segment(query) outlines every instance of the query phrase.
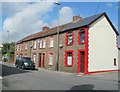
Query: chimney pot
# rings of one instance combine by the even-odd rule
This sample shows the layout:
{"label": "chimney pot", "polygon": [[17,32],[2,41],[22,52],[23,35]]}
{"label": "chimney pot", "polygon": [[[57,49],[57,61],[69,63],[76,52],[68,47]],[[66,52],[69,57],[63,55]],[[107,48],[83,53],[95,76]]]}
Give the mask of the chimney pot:
{"label": "chimney pot", "polygon": [[44,31],[50,29],[49,27],[45,26],[43,28],[42,26],[42,31]]}
{"label": "chimney pot", "polygon": [[78,16],[73,16],[73,22],[75,22],[79,20],[82,20],[82,17]]}

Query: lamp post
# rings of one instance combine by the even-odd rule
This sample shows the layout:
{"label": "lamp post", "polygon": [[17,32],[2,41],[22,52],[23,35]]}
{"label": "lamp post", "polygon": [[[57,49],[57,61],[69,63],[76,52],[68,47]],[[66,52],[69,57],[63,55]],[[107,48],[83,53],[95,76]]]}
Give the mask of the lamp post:
{"label": "lamp post", "polygon": [[8,44],[9,42],[9,30],[7,30],[8,34]]}
{"label": "lamp post", "polygon": [[56,71],[60,70],[59,69],[59,30],[60,30],[59,26],[60,14],[60,5],[59,1],[55,3],[58,5],[58,21],[57,34],[57,47],[56,60]]}

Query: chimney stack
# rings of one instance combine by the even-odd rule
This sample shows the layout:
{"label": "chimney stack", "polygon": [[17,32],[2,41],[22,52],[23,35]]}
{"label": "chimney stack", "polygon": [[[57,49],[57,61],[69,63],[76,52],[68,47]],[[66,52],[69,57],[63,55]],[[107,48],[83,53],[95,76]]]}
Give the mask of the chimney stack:
{"label": "chimney stack", "polygon": [[49,27],[45,26],[43,28],[42,26],[42,31],[47,31],[45,30],[51,29]]}
{"label": "chimney stack", "polygon": [[73,16],[73,22],[75,22],[79,20],[82,20],[82,17],[78,16]]}

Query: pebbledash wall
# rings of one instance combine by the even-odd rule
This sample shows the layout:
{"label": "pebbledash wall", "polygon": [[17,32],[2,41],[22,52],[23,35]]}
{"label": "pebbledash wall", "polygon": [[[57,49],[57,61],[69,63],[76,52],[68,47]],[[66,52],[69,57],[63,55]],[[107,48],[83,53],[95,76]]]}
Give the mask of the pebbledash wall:
{"label": "pebbledash wall", "polygon": [[[90,26],[89,31],[89,47],[88,47],[89,49],[88,54],[89,52],[88,58],[89,56],[88,63],[89,61],[88,67],[89,65],[88,70],[90,72],[96,72],[105,71],[118,70],[118,49],[117,44],[118,44],[116,40],[117,40],[116,34],[111,26],[107,20],[105,16],[103,16],[100,18]],[[114,65],[114,59],[116,59],[116,65]]]}

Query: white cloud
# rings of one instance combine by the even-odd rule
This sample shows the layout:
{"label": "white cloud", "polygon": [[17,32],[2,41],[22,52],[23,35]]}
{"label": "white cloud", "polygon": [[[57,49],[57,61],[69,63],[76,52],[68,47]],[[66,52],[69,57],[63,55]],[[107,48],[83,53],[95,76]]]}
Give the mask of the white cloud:
{"label": "white cloud", "polygon": [[[73,11],[73,9],[69,7],[62,7],[60,11],[60,25],[68,23],[72,21],[72,18],[74,14]],[[50,25],[55,26],[57,25],[58,21],[58,19],[53,20],[50,24]]]}
{"label": "white cloud", "polygon": [[[49,23],[45,22],[45,18],[48,19],[49,19],[49,12],[55,12],[53,11],[52,10],[54,6],[53,3],[46,3],[40,2],[42,3],[31,3],[33,4],[25,3],[11,3],[11,5],[7,4],[6,3],[6,8],[5,5],[3,10],[9,9],[8,10],[8,11],[4,13],[4,15],[9,14],[9,17],[6,18],[3,23],[3,31],[4,29],[3,34],[1,31],[0,34],[4,35],[3,36],[3,42],[4,42],[8,41],[8,35],[7,30],[9,30],[9,39],[10,37],[9,41],[13,41],[17,41],[23,38],[28,35],[41,31],[42,26],[47,25],[49,27],[53,27],[57,25],[58,20],[56,19],[51,19]],[[73,9],[69,7],[62,7],[60,11],[60,24],[64,24],[72,21],[72,18],[74,14],[73,13]]]}
{"label": "white cloud", "polygon": [[32,3],[34,4],[30,4],[26,5],[26,7],[22,9],[21,10],[21,11],[14,13],[14,15],[10,17],[7,18],[3,23],[3,41],[7,41],[8,40],[7,37],[8,39],[7,35],[8,36],[6,31],[9,30],[10,37],[10,41],[16,41],[22,39],[24,37],[33,33],[35,33],[41,30],[40,28],[42,28],[40,27],[47,24],[43,21],[41,20],[44,19],[44,15],[48,14],[48,12],[50,12],[53,6],[53,3]]}

